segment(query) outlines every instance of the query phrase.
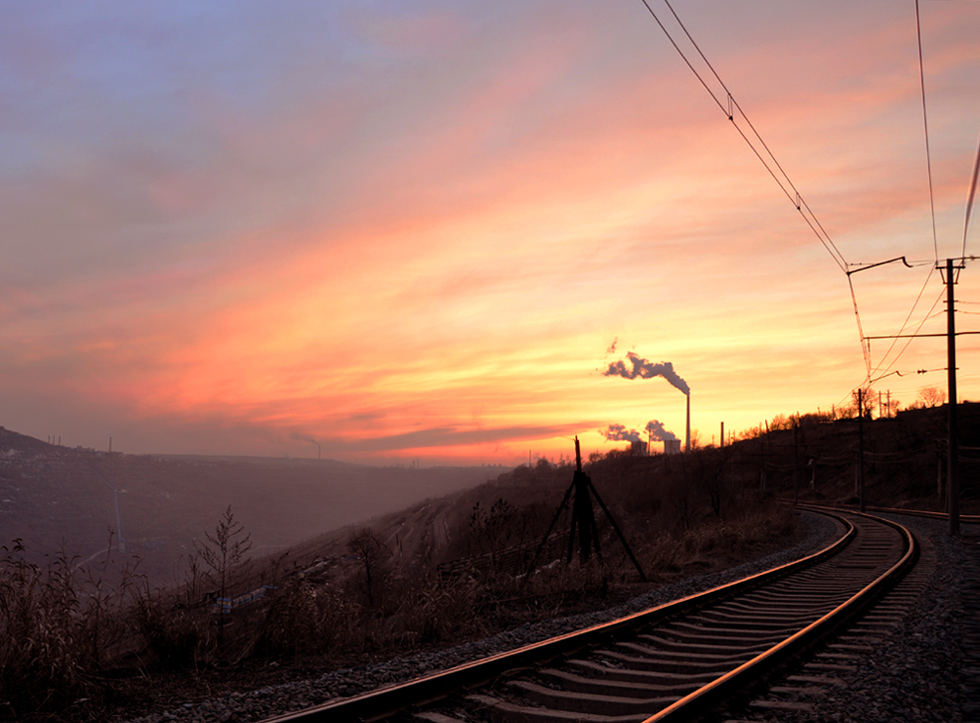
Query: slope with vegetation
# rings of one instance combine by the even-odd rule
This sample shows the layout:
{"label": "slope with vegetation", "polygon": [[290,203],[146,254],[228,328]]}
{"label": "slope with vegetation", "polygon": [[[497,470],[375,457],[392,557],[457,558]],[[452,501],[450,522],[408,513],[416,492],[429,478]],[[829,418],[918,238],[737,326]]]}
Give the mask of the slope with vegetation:
{"label": "slope with vegetation", "polygon": [[[154,589],[130,566],[78,572],[67,555],[55,556],[46,566],[31,564],[17,545],[8,548],[0,566],[0,716],[79,721],[164,707],[238,687],[255,686],[408,651],[456,643],[526,622],[611,603],[663,581],[720,568],[788,545],[797,534],[795,514],[779,497],[853,503],[859,446],[858,422],[809,416],[775,423],[728,446],[700,448],[683,455],[634,456],[624,451],[592,456],[585,469],[628,539],[650,582],[642,583],[603,515],[596,515],[603,557],[566,565],[567,543],[561,535],[541,544],[572,477],[573,467],[542,460],[477,487],[313,539],[282,554],[247,561],[248,533],[229,507],[213,529],[201,537],[179,586]],[[865,485],[868,504],[940,508],[937,481],[943,458],[943,409],[916,410],[864,423]],[[977,511],[980,496],[971,460],[980,428],[980,408],[961,406],[964,512]],[[568,531],[567,512],[557,516],[557,531]]]}

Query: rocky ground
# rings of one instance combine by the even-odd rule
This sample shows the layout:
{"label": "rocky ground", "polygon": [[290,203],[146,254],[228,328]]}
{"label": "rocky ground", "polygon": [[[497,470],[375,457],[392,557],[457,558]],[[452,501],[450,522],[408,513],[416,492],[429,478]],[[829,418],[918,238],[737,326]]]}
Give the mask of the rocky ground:
{"label": "rocky ground", "polygon": [[854,673],[837,675],[844,683],[829,695],[815,698],[813,714],[795,717],[792,723],[895,723],[965,723],[980,720],[980,647],[980,530],[977,525],[964,525],[964,534],[959,540],[949,537],[947,522],[905,516],[883,515],[910,527],[924,545],[934,548],[936,564],[927,586],[898,629],[872,653],[863,657]]}

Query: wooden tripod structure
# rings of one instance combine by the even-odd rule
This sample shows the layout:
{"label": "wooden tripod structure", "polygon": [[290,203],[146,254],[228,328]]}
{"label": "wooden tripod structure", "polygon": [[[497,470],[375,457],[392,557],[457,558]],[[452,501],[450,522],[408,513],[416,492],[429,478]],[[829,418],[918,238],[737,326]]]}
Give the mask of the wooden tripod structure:
{"label": "wooden tripod structure", "polygon": [[646,582],[647,578],[619,527],[593,485],[590,477],[583,472],[579,440],[575,437],[576,467],[572,482],[569,486],[534,557],[530,570],[533,570],[562,513],[567,507],[570,498],[573,498],[571,523],[568,544],[567,562],[571,563],[577,532],[580,562],[586,564],[594,552],[601,562],[602,558],[599,539],[592,502],[593,496],[610,523],[642,580]]}

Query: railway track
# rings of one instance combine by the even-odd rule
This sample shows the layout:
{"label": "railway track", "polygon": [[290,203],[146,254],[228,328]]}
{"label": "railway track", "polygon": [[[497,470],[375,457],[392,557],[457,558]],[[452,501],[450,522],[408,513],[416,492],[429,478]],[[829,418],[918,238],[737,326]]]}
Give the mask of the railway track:
{"label": "railway track", "polygon": [[[764,682],[783,679],[781,689],[812,688],[832,679],[832,673],[865,644],[831,637],[858,620],[870,630],[882,622],[867,611],[889,593],[895,595],[901,581],[914,566],[919,551],[914,536],[901,525],[857,512],[824,513],[837,520],[841,533],[836,542],[813,556],[715,589],[605,624],[578,631],[403,684],[267,720],[267,723],[315,723],[321,721],[428,721],[430,723],[475,723],[477,721],[589,721],[590,723],[693,720],[705,715],[718,720],[749,715],[754,699],[761,695],[769,700],[754,700],[754,711],[792,709],[797,704],[774,695]],[[809,655],[808,670],[788,677],[787,672]]]}

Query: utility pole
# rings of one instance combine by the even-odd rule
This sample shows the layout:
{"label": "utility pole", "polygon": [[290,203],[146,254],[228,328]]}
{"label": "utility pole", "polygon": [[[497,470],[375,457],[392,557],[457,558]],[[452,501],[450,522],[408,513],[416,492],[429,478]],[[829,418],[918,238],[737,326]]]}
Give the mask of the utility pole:
{"label": "utility pole", "polygon": [[860,510],[863,514],[866,510],[865,505],[864,464],[864,423],[863,389],[859,388],[858,393],[859,448],[858,467]]}
{"label": "utility pole", "polygon": [[[864,340],[930,337],[947,337],[948,403],[948,425],[947,504],[949,524],[949,535],[959,536],[959,487],[958,464],[958,434],[955,343],[956,333],[955,326],[955,302],[953,288],[956,282],[956,274],[965,267],[966,260],[975,260],[976,257],[968,257],[947,258],[944,264],[937,262],[935,268],[939,270],[947,287],[947,332],[943,334],[902,334],[887,336],[865,336]],[[850,277],[852,273],[900,259],[893,260],[870,265],[847,272]],[[980,331],[966,331],[959,334],[980,334]],[[908,266],[903,257],[899,258]]]}
{"label": "utility pole", "polygon": [[793,483],[794,505],[798,504],[798,479],[799,475],[798,462],[799,430],[799,419],[798,415],[793,424],[794,440],[794,462]]}
{"label": "utility pole", "polygon": [[945,265],[945,280],[947,287],[947,334],[948,376],[948,453],[947,478],[949,534],[953,536],[959,536],[959,487],[958,464],[958,439],[956,367],[954,289],[955,280],[954,272],[964,268],[964,263],[954,266],[953,258],[947,258]]}

